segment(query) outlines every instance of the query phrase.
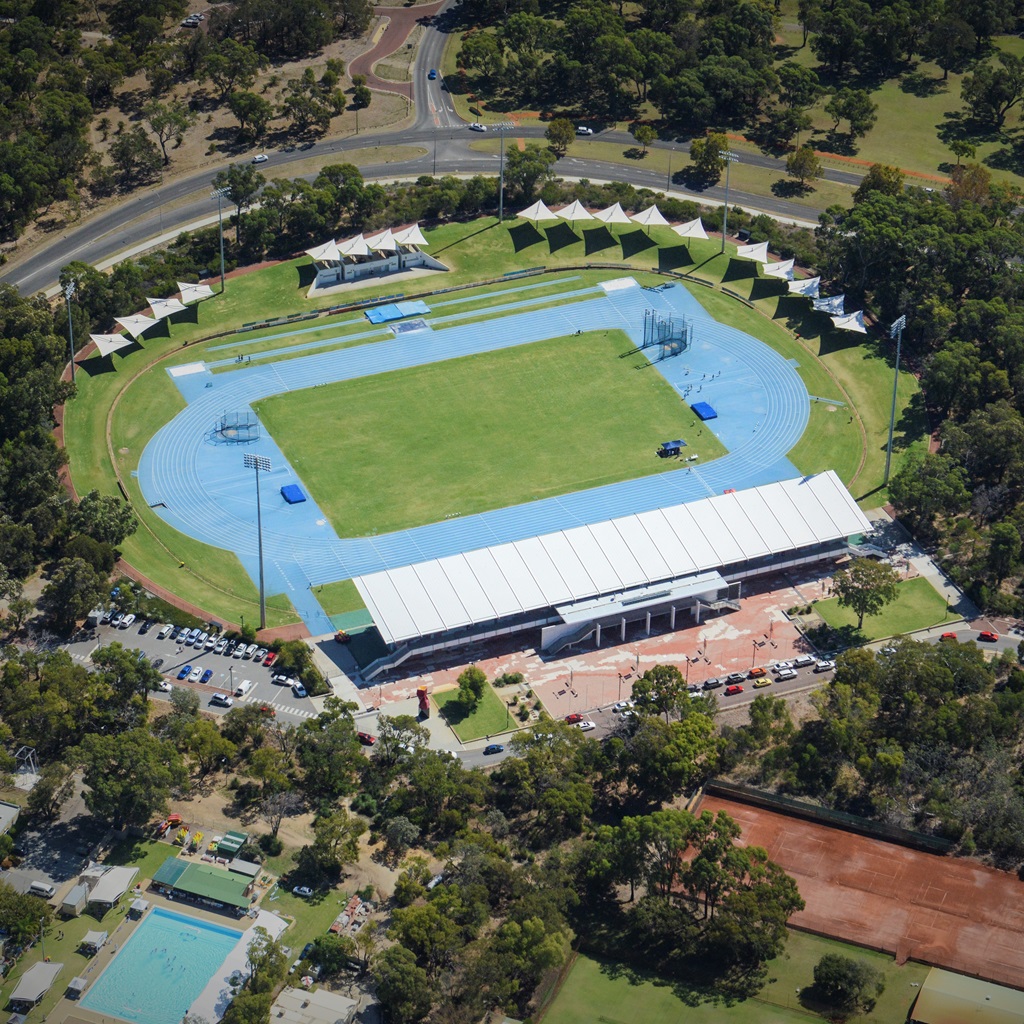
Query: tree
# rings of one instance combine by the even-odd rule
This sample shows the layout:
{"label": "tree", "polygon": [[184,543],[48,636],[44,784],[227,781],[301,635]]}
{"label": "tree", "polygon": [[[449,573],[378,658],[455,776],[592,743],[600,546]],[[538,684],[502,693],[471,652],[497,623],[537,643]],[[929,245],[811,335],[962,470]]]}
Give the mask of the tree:
{"label": "tree", "polygon": [[970,26],[958,18],[951,17],[948,13],[936,19],[924,42],[923,54],[934,60],[943,71],[943,81],[948,80],[949,71],[960,67],[969,56],[974,46],[974,32]]}
{"label": "tree", "polygon": [[216,724],[208,719],[196,719],[186,740],[187,751],[195,764],[201,779],[234,759],[237,752],[235,744],[222,735]]}
{"label": "tree", "polygon": [[875,615],[898,597],[900,577],[897,571],[890,565],[867,558],[855,558],[849,567],[838,571],[834,576],[832,586],[840,606],[852,608],[858,615],[858,629],[862,628],[865,614]]}
{"label": "tree", "polygon": [[313,859],[322,872],[329,875],[336,875],[344,865],[358,859],[358,839],[367,829],[367,822],[358,816],[350,815],[343,807],[318,817],[313,824],[314,840],[311,848]]}
{"label": "tree", "polygon": [[252,929],[246,955],[246,965],[249,972],[248,986],[254,993],[270,993],[285,975],[288,965],[288,955],[282,945],[272,937],[264,927],[257,925]]}
{"label": "tree", "polygon": [[813,973],[814,980],[813,995],[840,1013],[847,1014],[871,1010],[884,989],[884,978],[881,972],[866,962],[838,954],[830,953],[823,956],[815,966]]}
{"label": "tree", "polygon": [[469,709],[474,709],[482,698],[487,686],[487,676],[477,665],[470,665],[458,677],[459,702]]}
{"label": "tree", "polygon": [[355,85],[352,91],[352,107],[357,110],[368,108],[372,101],[372,90],[364,83]]}
{"label": "tree", "polygon": [[259,803],[259,811],[260,817],[271,826],[271,835],[276,837],[284,817],[296,813],[301,809],[303,802],[301,796],[293,791],[273,791],[262,797]]}
{"label": "tree", "polygon": [[69,519],[69,526],[72,530],[84,533],[97,541],[115,546],[120,544],[137,530],[138,521],[130,505],[116,496],[104,496],[94,489],[81,498]]}
{"label": "tree", "polygon": [[901,170],[895,167],[876,163],[871,165],[854,194],[854,203],[859,202],[873,192],[878,192],[895,197],[902,195],[905,183],[905,177]]}
{"label": "tree", "polygon": [[417,965],[415,955],[398,944],[384,950],[377,959],[373,971],[377,984],[377,996],[386,1024],[415,1024],[426,1016],[432,1005],[431,989],[426,971]]}
{"label": "tree", "polygon": [[780,102],[790,110],[804,110],[815,103],[822,91],[818,76],[812,69],[804,67],[792,61],[786,61],[777,68]]}
{"label": "tree", "polygon": [[487,83],[493,83],[501,74],[504,69],[505,63],[500,44],[493,34],[485,32],[475,32],[464,39],[457,57],[457,64],[461,68],[478,72]]}
{"label": "tree", "polygon": [[641,123],[636,123],[631,128],[631,132],[636,140],[642,146],[642,155],[646,155],[647,147],[657,139],[658,135],[656,130],[652,125]]}
{"label": "tree", "polygon": [[352,937],[329,933],[315,938],[309,959],[312,963],[320,967],[324,974],[328,976],[337,974],[350,963],[356,952],[356,947]]}
{"label": "tree", "polygon": [[161,165],[161,157],[157,146],[147,135],[141,125],[135,125],[131,130],[121,133],[111,145],[109,152],[112,163],[119,172],[123,183],[130,184],[149,181],[157,174]]}
{"label": "tree", "polygon": [[238,164],[231,164],[228,169],[217,173],[212,180],[213,189],[227,188],[227,198],[236,206],[236,244],[239,243],[240,222],[242,213],[256,198],[265,183],[265,177],[250,165]]}
{"label": "tree", "polygon": [[959,165],[962,158],[973,159],[976,154],[976,147],[965,140],[959,139],[953,139],[948,143],[948,147],[953,154],[957,157],[957,165]]}
{"label": "tree", "polygon": [[1020,531],[1012,522],[1004,521],[993,524],[989,534],[988,566],[996,581],[1001,581],[1011,574],[1019,564],[1022,547]]}
{"label": "tree", "polygon": [[113,736],[94,734],[86,735],[79,747],[69,753],[68,759],[82,765],[86,805],[96,817],[119,829],[129,826],[143,826],[165,810],[171,789],[185,780],[179,755],[170,743],[156,738],[145,729],[139,728]]}
{"label": "tree", "polygon": [[159,143],[165,167],[170,162],[166,147],[167,142],[173,139],[180,145],[186,132],[198,122],[198,115],[180,101],[165,104],[153,101],[143,109],[143,116]]}
{"label": "tree", "polygon": [[901,518],[906,518],[915,533],[923,529],[931,535],[936,517],[955,515],[966,511],[971,500],[965,470],[946,455],[926,453],[907,462],[891,480],[889,495]]}
{"label": "tree", "polygon": [[551,167],[555,160],[554,154],[547,149],[530,142],[522,151],[515,147],[509,147],[506,151],[505,181],[507,189],[521,201],[526,202],[532,199],[539,183],[548,181],[552,176]]}
{"label": "tree", "polygon": [[232,92],[227,102],[229,109],[239,122],[239,134],[252,138],[256,142],[262,139],[274,114],[274,109],[271,103],[251,91]]}
{"label": "tree", "polygon": [[710,133],[703,137],[694,139],[690,146],[690,157],[699,175],[710,184],[717,182],[726,166],[728,147],[728,137],[723,133]]}
{"label": "tree", "polygon": [[108,581],[81,558],[65,558],[58,563],[42,592],[39,602],[40,608],[58,630],[69,631],[78,619],[83,619],[106,595]]}
{"label": "tree", "polygon": [[566,118],[556,118],[551,121],[546,130],[545,135],[551,149],[559,157],[563,157],[575,137],[575,129],[573,123]]}
{"label": "tree", "polygon": [[867,134],[877,121],[877,105],[871,100],[868,92],[864,90],[843,89],[833,95],[826,107],[824,112],[833,118],[835,131],[841,120],[847,120],[849,124],[849,137],[853,139]]}
{"label": "tree", "polygon": [[253,85],[260,70],[268,64],[267,59],[249,43],[241,43],[229,36],[222,39],[212,51],[206,55],[203,61],[202,71],[213,83],[218,90],[222,102],[236,89],[247,90]]}
{"label": "tree", "polygon": [[58,815],[61,807],[74,792],[74,777],[72,769],[60,761],[47,763],[42,769],[39,779],[30,792],[26,804],[26,810],[30,816],[44,820],[54,820]]}
{"label": "tree", "polygon": [[789,155],[786,162],[787,174],[797,179],[802,187],[806,187],[808,181],[817,179],[821,176],[822,168],[821,160],[810,146],[803,146]]}
{"label": "tree", "polygon": [[1007,113],[1024,98],[1024,64],[1019,57],[1000,51],[998,56],[999,66],[988,64],[978,65],[973,73],[964,76],[961,86],[961,96],[971,115],[979,121],[992,123],[999,128],[1003,126]]}

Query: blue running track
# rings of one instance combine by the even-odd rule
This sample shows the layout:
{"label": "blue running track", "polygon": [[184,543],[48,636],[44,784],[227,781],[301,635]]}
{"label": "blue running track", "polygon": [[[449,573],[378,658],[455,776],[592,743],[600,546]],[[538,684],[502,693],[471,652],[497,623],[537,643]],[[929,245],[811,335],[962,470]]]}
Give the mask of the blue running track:
{"label": "blue running track", "polygon": [[[313,636],[329,632],[334,628],[314,596],[315,586],[375,571],[635,513],[799,475],[786,456],[804,432],[809,416],[809,396],[793,365],[758,340],[713,320],[681,284],[654,291],[633,286],[605,294],[602,288],[565,292],[580,300],[562,307],[530,310],[538,300],[529,297],[487,311],[506,310],[508,315],[466,325],[457,318],[431,318],[432,330],[327,352],[314,352],[275,363],[255,360],[230,372],[212,374],[204,363],[192,373],[172,377],[189,404],[153,437],[142,454],[137,475],[145,500],[171,526],[200,541],[236,552],[254,582],[258,577],[255,475],[243,467],[242,452],[268,456],[273,470],[261,475],[266,592],[287,594]],[[718,420],[681,429],[681,437],[700,429],[714,431],[729,454],[704,466],[696,466],[380,536],[339,539],[314,500],[312,489],[296,474],[268,433],[248,446],[223,442],[216,431],[222,414],[240,412],[273,395],[586,331],[619,327],[640,345],[645,309],[690,317],[694,341],[688,351],[653,364],[686,403],[705,400],[717,408]],[[311,500],[289,506],[280,495],[281,486],[299,482]]]}

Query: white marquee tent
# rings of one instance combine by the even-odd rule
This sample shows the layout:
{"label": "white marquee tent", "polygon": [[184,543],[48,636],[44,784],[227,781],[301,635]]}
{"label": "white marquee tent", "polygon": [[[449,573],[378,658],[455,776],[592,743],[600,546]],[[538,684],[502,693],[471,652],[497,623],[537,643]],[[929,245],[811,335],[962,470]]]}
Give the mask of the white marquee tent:
{"label": "white marquee tent", "polygon": [[606,224],[627,224],[631,223],[629,216],[621,207],[618,202],[612,206],[594,213],[593,218]]}
{"label": "white marquee tent", "polygon": [[708,236],[703,226],[701,219],[698,217],[697,219],[677,225],[673,226],[672,230],[677,234],[685,238],[694,238],[707,240]]}
{"label": "white marquee tent", "polygon": [[395,251],[398,247],[390,228],[382,230],[376,234],[365,237],[365,245],[372,251]]}
{"label": "white marquee tent", "polygon": [[333,238],[318,246],[312,248],[304,251],[314,260],[318,262],[322,261],[337,262],[340,258],[338,244]]}
{"label": "white marquee tent", "polygon": [[736,257],[751,260],[764,264],[768,263],[768,241],[747,245],[738,246],[736,250]]}
{"label": "white marquee tent", "polygon": [[95,344],[101,356],[105,357],[110,355],[115,351],[133,344],[133,339],[120,334],[91,334],[90,337]]}
{"label": "white marquee tent", "polygon": [[413,225],[393,231],[393,236],[396,242],[402,245],[406,245],[429,246],[429,243],[420,230],[418,222]]}
{"label": "white marquee tent", "polygon": [[572,204],[559,210],[553,212],[561,219],[570,221],[573,227],[576,219],[583,221],[592,220],[593,216],[590,213],[578,200],[574,200]]}
{"label": "white marquee tent", "polygon": [[146,300],[150,307],[151,311],[156,319],[161,319],[188,308],[181,302],[174,298],[149,298],[148,296]]}
{"label": "white marquee tent", "polygon": [[340,257],[351,256],[365,256],[369,255],[371,251],[362,233],[349,239],[339,242],[336,247]]}
{"label": "white marquee tent", "polygon": [[559,219],[540,199],[538,201],[517,215],[520,218],[536,222],[547,220]]}
{"label": "white marquee tent", "polygon": [[214,293],[212,288],[208,285],[200,283],[196,284],[181,282],[177,282],[182,301],[187,304],[188,303],[206,298],[212,297]]}
{"label": "white marquee tent", "polygon": [[842,316],[845,310],[844,301],[846,295],[840,295],[816,299],[813,303],[814,310],[837,316]]}
{"label": "white marquee tent", "polygon": [[791,280],[788,285],[788,290],[792,294],[810,298],[817,299],[819,294],[820,277],[814,277],[805,279]]}
{"label": "white marquee tent", "polygon": [[630,218],[633,222],[645,226],[649,229],[652,226],[667,226],[668,222],[655,204],[639,213],[631,215]]}
{"label": "white marquee tent", "polygon": [[132,336],[136,338],[154,325],[159,322],[152,318],[140,314],[124,317],[114,317],[115,321],[127,330]]}
{"label": "white marquee tent", "polygon": [[867,333],[864,321],[863,311],[858,311],[845,316],[834,316],[831,318],[834,325],[837,329],[852,331],[863,334]]}
{"label": "white marquee tent", "polygon": [[765,264],[762,268],[762,273],[767,276],[781,279],[789,281],[793,279],[794,275],[794,258],[780,262]]}

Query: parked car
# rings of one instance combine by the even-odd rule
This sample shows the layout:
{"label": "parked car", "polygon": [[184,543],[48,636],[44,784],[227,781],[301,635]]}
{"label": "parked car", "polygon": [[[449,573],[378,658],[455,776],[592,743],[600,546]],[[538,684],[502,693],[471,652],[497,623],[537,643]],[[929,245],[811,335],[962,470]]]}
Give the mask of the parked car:
{"label": "parked car", "polygon": [[772,666],[772,670],[777,673],[783,671],[793,669],[793,661],[778,661]]}
{"label": "parked car", "polygon": [[942,633],[939,639],[941,641],[957,641],[957,633],[949,631]]}
{"label": "parked car", "polygon": [[139,629],[139,635],[145,635],[150,631],[154,624],[152,621],[147,619],[141,625]]}
{"label": "parked car", "polygon": [[488,755],[498,754],[504,751],[504,746],[501,744],[494,743],[486,745],[483,750],[483,754]]}
{"label": "parked car", "polygon": [[200,680],[202,684],[207,684],[213,676],[213,670],[208,669],[203,672]]}
{"label": "parked car", "polygon": [[152,667],[157,670],[161,668],[164,663],[165,659],[157,657],[152,663]]}
{"label": "parked car", "polygon": [[163,692],[171,692],[173,688],[172,684],[166,679],[161,679],[156,685],[156,689]]}
{"label": "parked car", "polygon": [[289,676],[283,673],[273,673],[271,677],[271,682],[276,685],[291,686],[293,681]]}
{"label": "parked car", "polygon": [[565,720],[567,724],[577,724],[583,720],[582,714],[578,713],[572,713],[566,716]]}
{"label": "parked car", "polygon": [[826,672],[834,670],[836,666],[834,661],[823,659],[816,662],[813,671],[816,673]]}
{"label": "parked car", "polygon": [[292,890],[293,894],[300,897],[308,898],[313,896],[313,889],[307,886],[295,886]]}
{"label": "parked car", "polygon": [[276,717],[276,710],[271,706],[266,704],[262,704],[259,709],[260,713],[268,717]]}
{"label": "parked car", "polygon": [[593,721],[587,720],[583,720],[575,723],[576,728],[577,728],[584,732],[596,729],[596,725]]}
{"label": "parked car", "polygon": [[797,678],[798,673],[795,669],[787,668],[778,672],[778,682],[786,681]]}
{"label": "parked car", "polygon": [[262,662],[268,652],[266,648],[258,648],[253,657],[253,662]]}
{"label": "parked car", "polygon": [[765,675],[754,680],[754,688],[763,688],[771,686],[773,681],[769,676]]}
{"label": "parked car", "polygon": [[166,638],[174,631],[175,627],[171,624],[164,624],[157,634],[157,639],[161,640]]}
{"label": "parked car", "polygon": [[619,713],[624,712],[633,708],[635,702],[630,699],[619,701],[612,705],[611,709],[613,713]]}
{"label": "parked car", "polygon": [[995,642],[999,640],[999,634],[993,631],[985,630],[978,633],[978,641]]}
{"label": "parked car", "polygon": [[767,669],[762,666],[758,666],[751,669],[748,674],[748,678],[753,679],[761,678],[767,675]]}
{"label": "parked car", "polygon": [[205,642],[205,648],[210,651],[214,650],[220,638],[218,634],[211,634]]}
{"label": "parked car", "polygon": [[814,664],[816,660],[813,655],[805,654],[797,657],[792,661],[793,666],[799,668],[808,666]]}
{"label": "parked car", "polygon": [[129,613],[123,617],[118,625],[118,629],[128,629],[136,621],[136,617],[134,613]]}
{"label": "parked car", "polygon": [[727,687],[724,691],[725,695],[736,695],[744,692],[744,687],[741,685],[735,684]]}
{"label": "parked car", "polygon": [[723,684],[721,680],[715,676],[706,680],[703,684],[703,690],[712,690],[721,687]]}
{"label": "parked car", "polygon": [[198,628],[193,628],[188,634],[185,644],[189,646],[194,646],[202,633],[202,630]]}
{"label": "parked car", "polygon": [[252,659],[258,649],[256,644],[250,644],[245,650],[243,657],[246,659]]}
{"label": "parked car", "polygon": [[246,648],[245,642],[238,642],[231,655],[233,659],[241,659],[244,655]]}
{"label": "parked car", "polygon": [[746,678],[745,673],[733,672],[726,677],[726,683],[731,684],[735,684],[742,683]]}
{"label": "parked car", "polygon": [[231,697],[225,694],[217,692],[212,695],[210,699],[210,704],[222,707],[233,707],[233,701]]}
{"label": "parked car", "polygon": [[272,666],[275,662],[277,658],[277,653],[273,651],[269,651],[266,655],[263,660],[263,664],[268,667]]}
{"label": "parked car", "polygon": [[357,737],[360,743],[366,746],[370,746],[374,745],[376,741],[376,737],[369,733],[362,731],[357,732]]}
{"label": "parked car", "polygon": [[204,671],[201,666],[198,665],[193,667],[188,676],[188,682],[199,682]]}
{"label": "parked car", "polygon": [[205,646],[208,639],[208,632],[202,631],[194,642],[193,646],[197,649],[203,649]]}
{"label": "parked car", "polygon": [[114,614],[114,609],[109,608],[104,611],[100,621],[100,625],[109,625]]}
{"label": "parked car", "polygon": [[576,136],[590,136],[594,134],[593,129],[585,126],[576,126]]}
{"label": "parked car", "polygon": [[291,689],[294,696],[298,698],[303,698],[307,697],[307,691],[301,683],[295,682],[291,684]]}
{"label": "parked car", "polygon": [[179,671],[177,675],[177,680],[186,680],[192,671],[192,666],[189,664],[183,666]]}
{"label": "parked car", "polygon": [[217,642],[214,648],[214,653],[219,655],[224,653],[227,647],[228,643],[227,639],[221,637]]}

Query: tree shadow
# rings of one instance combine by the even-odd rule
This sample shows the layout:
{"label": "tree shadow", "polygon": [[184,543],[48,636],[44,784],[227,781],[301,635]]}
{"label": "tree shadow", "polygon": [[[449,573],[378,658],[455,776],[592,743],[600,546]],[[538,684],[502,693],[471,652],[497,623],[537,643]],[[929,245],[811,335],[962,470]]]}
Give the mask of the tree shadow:
{"label": "tree shadow", "polygon": [[746,260],[730,258],[727,268],[721,280],[723,284],[734,281],[749,280],[758,277],[758,264],[751,260]]}
{"label": "tree shadow", "polygon": [[691,191],[701,192],[717,184],[720,180],[720,176],[708,175],[691,165],[676,172],[671,178],[674,183],[681,184]]}
{"label": "tree shadow", "polygon": [[545,240],[544,236],[532,222],[526,222],[508,230],[513,244],[516,253]]}
{"label": "tree shadow", "polygon": [[903,77],[898,85],[902,92],[921,98],[926,98],[948,90],[948,80],[944,80],[940,77],[936,78],[921,71],[917,70]]}
{"label": "tree shadow", "polygon": [[627,259],[650,248],[656,247],[656,244],[641,228],[619,236],[623,259]]}
{"label": "tree shadow", "polygon": [[694,261],[687,245],[684,244],[659,248],[658,263],[659,270],[671,270],[686,266],[692,265]]}
{"label": "tree shadow", "polygon": [[579,237],[568,223],[562,222],[546,230],[546,234],[549,245],[549,252],[553,253],[581,241]]}
{"label": "tree shadow", "polygon": [[602,224],[601,226],[583,231],[586,255],[601,251],[615,245],[616,240],[606,225]]}
{"label": "tree shadow", "polygon": [[786,198],[801,197],[815,190],[813,187],[805,183],[789,179],[778,179],[770,186],[772,194],[780,198]]}
{"label": "tree shadow", "polygon": [[460,700],[453,700],[446,703],[440,710],[441,717],[445,719],[446,723],[453,728],[468,719],[475,709],[475,707],[467,705]]}
{"label": "tree shadow", "polygon": [[646,151],[638,147],[630,147],[623,151],[623,156],[628,159],[633,160],[641,160],[645,158],[647,154]]}
{"label": "tree shadow", "polygon": [[943,121],[935,126],[940,140],[946,145],[955,140],[962,140],[977,144],[985,142],[1008,142],[1008,137],[1000,126],[990,123],[979,121],[961,109],[957,111],[948,111],[943,114]]}
{"label": "tree shadow", "polygon": [[826,132],[823,142],[823,148],[832,153],[839,155],[850,156],[855,155],[858,151],[853,135],[848,133],[842,133],[832,129]]}

